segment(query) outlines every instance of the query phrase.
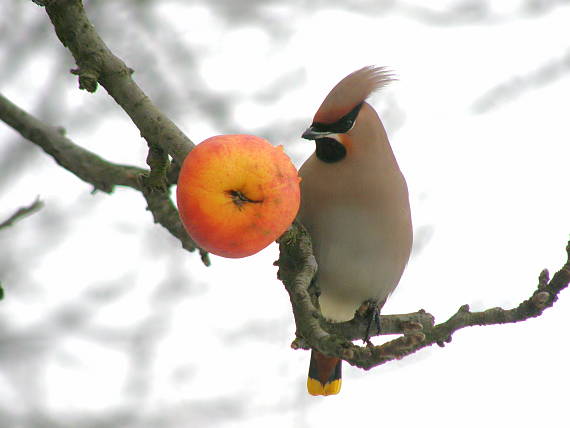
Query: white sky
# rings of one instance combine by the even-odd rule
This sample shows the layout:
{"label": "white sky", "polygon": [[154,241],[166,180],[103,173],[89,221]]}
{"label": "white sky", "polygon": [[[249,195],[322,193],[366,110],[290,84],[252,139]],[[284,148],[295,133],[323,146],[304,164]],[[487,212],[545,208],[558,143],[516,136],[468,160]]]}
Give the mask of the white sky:
{"label": "white sky", "polygon": [[[257,427],[268,426],[345,426],[356,420],[376,426],[475,426],[562,427],[567,419],[565,406],[570,375],[566,329],[570,308],[568,290],[543,317],[517,325],[463,329],[445,349],[431,348],[400,361],[366,372],[345,365],[342,394],[324,399],[311,397],[304,392],[309,353],[289,349],[294,330],[288,297],[275,277],[277,252],[274,246],[243,260],[212,259],[212,268],[202,267],[197,256],[179,250],[179,245],[157,226],[153,226],[141,197],[126,189],[111,195],[89,195],[89,188],[41,154],[35,158],[36,173],[19,178],[0,197],[0,219],[38,195],[47,203],[43,211],[0,235],[1,252],[7,248],[33,281],[25,284],[17,276],[1,278],[9,296],[0,307],[13,332],[30,329],[43,360],[26,355],[13,361],[12,373],[29,372],[29,385],[0,370],[0,398],[22,414],[34,406],[63,417],[85,413],[91,416],[136,404],[142,417],[159,414],[175,426]],[[213,94],[242,95],[232,114],[253,133],[280,118],[309,120],[327,92],[346,74],[367,64],[388,65],[401,79],[372,99],[385,123],[410,188],[415,229],[433,232],[427,246],[412,260],[397,291],[385,307],[385,313],[411,312],[423,307],[441,323],[467,302],[475,311],[496,306],[509,308],[531,295],[539,272],[546,267],[553,272],[562,266],[569,233],[570,205],[568,193],[570,82],[567,64],[563,78],[532,87],[496,108],[477,114],[472,107],[488,90],[516,78],[521,82],[552,60],[568,57],[569,5],[542,15],[508,19],[511,9],[501,2],[505,17],[492,24],[436,26],[423,24],[403,15],[369,16],[334,9],[292,17],[287,7],[275,8],[273,16],[294,20],[293,36],[276,50],[272,36],[259,28],[235,27],[203,8],[164,6],[157,9],[179,33],[181,40],[202,52],[198,66]],[[76,142],[120,162],[144,163],[144,145],[127,120],[109,119],[88,132],[68,133]],[[57,342],[43,343],[40,324],[50,312],[67,303],[80,314],[94,305],[84,296],[118,280],[124,284],[123,297],[100,310],[90,311],[81,332],[68,331]],[[119,335],[140,321],[149,322],[148,335],[156,335],[149,362],[141,362],[150,373],[144,395],[131,391],[129,349]],[[300,67],[305,71],[298,87],[266,106],[247,94],[275,83],[275,78]],[[50,210],[70,212],[70,219],[56,243],[34,239]],[[210,122],[197,123],[189,116],[179,125],[197,142],[217,132]],[[23,89],[26,75],[1,90],[26,109],[30,93]],[[299,140],[272,142],[285,145],[291,155],[306,157],[314,147]],[[44,244],[50,252],[27,261],[26,253]],[[170,283],[168,294],[153,301],[156,285]],[[0,156],[3,142],[14,134],[0,125]],[[390,110],[405,115],[401,125]],[[11,288],[25,290],[10,300]],[[93,95],[73,91],[82,100]],[[30,387],[39,388],[36,396],[29,396]],[[122,141],[118,144],[101,144],[102,140]],[[148,249],[151,238],[161,244]],[[181,292],[188,280],[189,295]]]}

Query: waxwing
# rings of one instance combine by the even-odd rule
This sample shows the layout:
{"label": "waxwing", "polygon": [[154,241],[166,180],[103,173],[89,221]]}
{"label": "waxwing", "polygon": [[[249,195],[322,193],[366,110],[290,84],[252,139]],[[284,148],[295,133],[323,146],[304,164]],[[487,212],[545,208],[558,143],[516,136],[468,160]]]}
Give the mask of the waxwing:
{"label": "waxwing", "polygon": [[[394,79],[385,68],[368,66],[353,72],[338,83],[325,98],[315,115],[312,124],[303,134],[303,138],[316,141],[316,149],[300,169],[302,198],[299,218],[310,234],[318,267],[314,283],[319,291],[319,302],[322,313],[327,319],[338,322],[352,319],[357,309],[366,301],[372,301],[379,310],[397,285],[409,258],[412,245],[412,227],[407,186],[389,143],[385,129],[376,111],[365,99]],[[339,393],[341,385],[341,360],[312,350],[307,387],[311,395],[330,395]]]}

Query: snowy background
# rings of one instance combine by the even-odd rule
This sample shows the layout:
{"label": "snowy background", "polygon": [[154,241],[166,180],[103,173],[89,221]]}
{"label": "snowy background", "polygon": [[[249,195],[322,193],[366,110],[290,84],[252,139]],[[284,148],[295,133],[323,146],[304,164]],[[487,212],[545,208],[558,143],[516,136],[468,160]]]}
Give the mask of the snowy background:
{"label": "snowy background", "polygon": [[[482,426],[567,427],[567,391],[570,376],[567,326],[570,320],[570,295],[564,290],[559,301],[541,317],[520,324],[460,330],[447,348],[429,348],[405,359],[365,372],[346,365],[341,395],[324,398],[309,397],[305,389],[309,353],[288,348],[295,334],[288,296],[276,278],[276,246],[241,261],[213,257],[209,269],[152,220],[141,195],[128,189],[117,189],[113,195],[99,194],[0,122],[0,221],[39,196],[46,204],[40,212],[0,232],[0,280],[7,296],[0,304],[0,428],[111,427],[338,427],[359,423],[382,426],[478,427]],[[326,93],[346,74],[368,64],[390,66],[400,79],[372,99],[385,124],[410,189],[416,239],[413,259],[384,313],[405,313],[424,308],[442,322],[467,302],[473,310],[515,306],[531,294],[542,268],[561,268],[570,231],[569,163],[570,153],[570,4],[566,1],[432,1],[291,1],[90,1],[86,2],[89,17],[110,48],[135,70],[134,79],[195,143],[221,133],[254,133],[284,146],[298,167],[314,148],[300,137]],[[94,95],[77,89],[77,78],[67,72],[76,65],[56,37],[44,10],[30,1],[5,0],[0,3],[0,93],[46,122],[64,127],[70,139],[112,161],[145,167],[146,144],[137,130],[101,87]]]}

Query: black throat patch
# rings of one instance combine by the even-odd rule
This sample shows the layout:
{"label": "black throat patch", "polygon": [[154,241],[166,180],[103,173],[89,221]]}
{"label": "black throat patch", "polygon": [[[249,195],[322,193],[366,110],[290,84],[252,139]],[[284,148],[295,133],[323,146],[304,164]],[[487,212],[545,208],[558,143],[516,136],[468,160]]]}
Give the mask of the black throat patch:
{"label": "black throat patch", "polygon": [[319,138],[315,140],[316,146],[316,155],[318,159],[324,162],[328,163],[332,163],[337,162],[343,159],[346,155],[346,148],[339,142],[335,138],[325,137],[323,138]]}

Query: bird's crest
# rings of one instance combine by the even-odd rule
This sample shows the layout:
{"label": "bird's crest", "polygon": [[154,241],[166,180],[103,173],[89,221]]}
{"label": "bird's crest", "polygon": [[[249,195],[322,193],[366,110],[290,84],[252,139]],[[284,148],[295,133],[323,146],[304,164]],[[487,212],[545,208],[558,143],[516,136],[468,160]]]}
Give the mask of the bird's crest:
{"label": "bird's crest", "polygon": [[349,112],[357,105],[365,100],[374,92],[385,86],[395,79],[394,75],[384,67],[367,66],[350,74],[340,81],[328,94],[317,111],[314,117],[314,122],[326,124],[335,122]]}

